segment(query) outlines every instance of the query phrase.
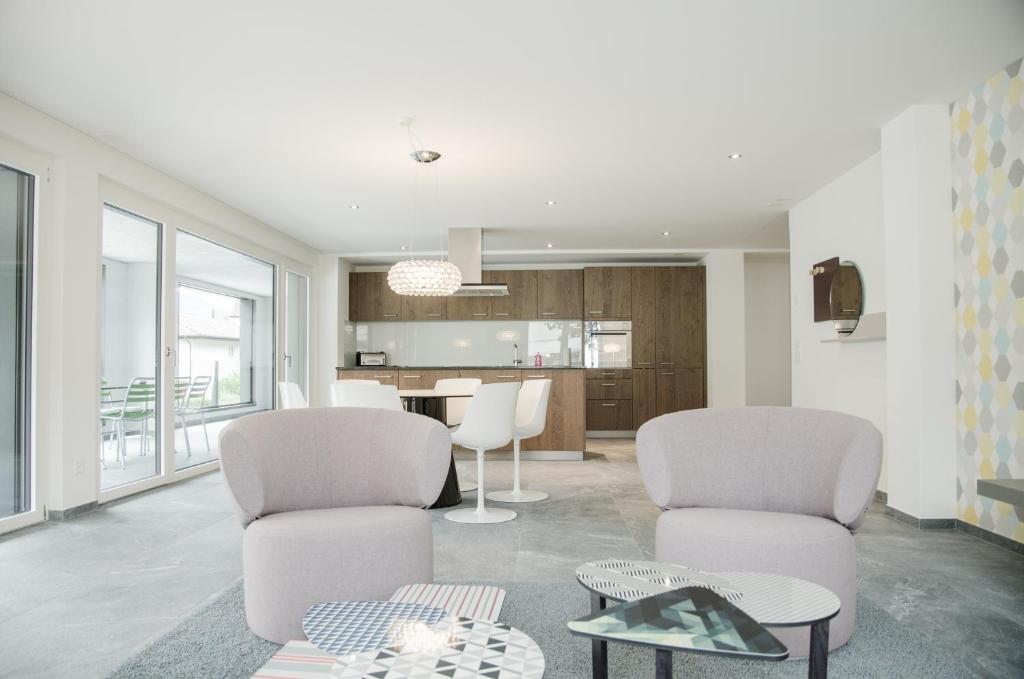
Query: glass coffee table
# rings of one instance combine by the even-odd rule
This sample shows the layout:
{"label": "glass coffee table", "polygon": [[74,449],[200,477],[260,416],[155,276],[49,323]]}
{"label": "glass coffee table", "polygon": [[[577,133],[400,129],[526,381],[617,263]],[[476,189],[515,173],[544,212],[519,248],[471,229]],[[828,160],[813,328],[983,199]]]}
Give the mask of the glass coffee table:
{"label": "glass coffee table", "polygon": [[[797,578],[763,573],[729,572],[710,573],[675,564],[624,559],[607,559],[581,565],[576,571],[577,579],[591,594],[591,609],[593,614],[605,608],[607,600],[632,602],[683,587],[700,587],[714,592],[729,601],[765,628],[810,626],[810,647],[808,675],[811,679],[825,679],[827,672],[829,622],[840,611],[840,601],[834,593],[819,585]],[[607,679],[607,655],[606,642],[595,638],[592,644],[593,670],[594,679]]]}
{"label": "glass coffee table", "polygon": [[[622,603],[612,608],[598,610],[567,624],[571,632],[605,644],[609,641],[635,644],[655,648],[656,679],[672,679],[672,652],[677,651],[769,660],[782,660],[788,657],[788,649],[758,622],[714,591],[703,586],[689,586]],[[607,676],[607,656],[603,652],[601,658],[594,657],[594,677]]]}

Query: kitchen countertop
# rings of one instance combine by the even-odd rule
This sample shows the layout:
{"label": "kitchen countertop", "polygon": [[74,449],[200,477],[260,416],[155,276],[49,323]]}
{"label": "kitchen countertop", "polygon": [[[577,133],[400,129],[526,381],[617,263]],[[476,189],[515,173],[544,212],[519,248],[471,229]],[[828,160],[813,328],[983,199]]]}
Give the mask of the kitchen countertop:
{"label": "kitchen countertop", "polygon": [[542,366],[538,368],[532,365],[510,366],[418,366],[389,366],[356,366],[348,367],[340,366],[336,369],[343,370],[578,370],[585,368],[582,366]]}

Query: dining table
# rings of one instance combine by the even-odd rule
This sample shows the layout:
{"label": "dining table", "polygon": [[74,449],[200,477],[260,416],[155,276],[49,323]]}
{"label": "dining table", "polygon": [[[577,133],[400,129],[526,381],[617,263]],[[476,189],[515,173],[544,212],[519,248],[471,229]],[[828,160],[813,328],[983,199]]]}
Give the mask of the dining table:
{"label": "dining table", "polygon": [[[400,389],[398,393],[408,411],[435,419],[447,426],[447,398],[471,398],[473,394],[447,390],[423,389]],[[435,503],[430,506],[431,509],[449,507],[461,504],[462,498],[455,463],[453,450],[447,477],[440,493]]]}

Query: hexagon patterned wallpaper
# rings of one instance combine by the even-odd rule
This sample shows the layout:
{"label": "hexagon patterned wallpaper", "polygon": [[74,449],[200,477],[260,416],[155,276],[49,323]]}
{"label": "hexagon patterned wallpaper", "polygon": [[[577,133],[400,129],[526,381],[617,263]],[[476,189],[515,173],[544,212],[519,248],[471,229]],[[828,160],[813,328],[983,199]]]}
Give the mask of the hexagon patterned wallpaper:
{"label": "hexagon patterned wallpaper", "polygon": [[1024,184],[1024,81],[1019,60],[975,88],[951,107],[953,191],[956,273],[955,297],[957,330],[958,510],[959,519],[1024,543],[1024,509],[976,495],[976,481],[980,478],[1024,478]]}

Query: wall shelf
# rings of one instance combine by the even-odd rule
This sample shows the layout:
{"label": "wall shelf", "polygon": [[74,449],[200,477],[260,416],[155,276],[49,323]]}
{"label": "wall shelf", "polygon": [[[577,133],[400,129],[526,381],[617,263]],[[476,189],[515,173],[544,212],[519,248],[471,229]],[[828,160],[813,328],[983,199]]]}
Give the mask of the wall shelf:
{"label": "wall shelf", "polygon": [[884,341],[886,337],[886,312],[877,312],[870,314],[866,314],[861,317],[855,330],[852,334],[845,336],[838,336],[822,339],[822,343],[849,343],[873,341]]}

